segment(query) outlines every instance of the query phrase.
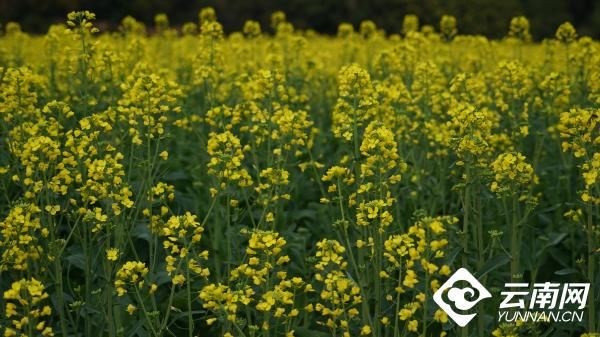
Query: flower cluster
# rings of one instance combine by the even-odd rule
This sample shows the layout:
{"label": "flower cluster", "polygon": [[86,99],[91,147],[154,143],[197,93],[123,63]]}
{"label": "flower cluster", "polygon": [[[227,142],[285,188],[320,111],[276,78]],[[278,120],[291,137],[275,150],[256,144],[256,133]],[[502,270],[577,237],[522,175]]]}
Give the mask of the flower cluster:
{"label": "flower cluster", "polygon": [[440,31],[442,36],[445,41],[450,41],[454,38],[457,33],[457,28],[456,19],[454,16],[444,15],[440,20]]}
{"label": "flower cluster", "polygon": [[534,185],[538,183],[538,178],[535,173],[533,167],[527,162],[525,156],[517,152],[515,153],[502,153],[490,164],[490,168],[494,176],[490,186],[491,191],[500,196],[508,194],[517,194],[530,189]]}
{"label": "flower cluster", "polygon": [[[395,140],[394,134],[387,128],[376,123],[370,123],[366,129],[364,137],[360,147],[361,154],[365,157],[364,161],[360,167],[361,176],[365,177],[380,176],[389,172],[399,166],[399,171],[406,170],[406,164],[399,161],[398,146]],[[392,184],[400,180],[400,175],[393,175],[388,178]]]}
{"label": "flower cluster", "polygon": [[54,336],[53,330],[46,320],[52,315],[52,310],[49,305],[44,304],[47,300],[49,296],[43,284],[34,278],[29,279],[22,279],[12,283],[10,289],[4,292],[3,297],[6,302],[4,314],[11,322],[4,330],[3,336],[7,337],[20,336],[40,336],[49,337]]}
{"label": "flower cluster", "polygon": [[338,331],[345,337],[350,337],[353,330],[352,323],[358,320],[359,312],[357,308],[362,302],[360,289],[356,283],[345,274],[344,270],[347,264],[344,260],[343,254],[345,250],[337,241],[324,239],[317,243],[317,250],[315,257],[319,260],[314,267],[320,272],[315,275],[316,280],[323,284],[320,293],[320,301],[315,305],[309,305],[308,310],[310,311],[315,310],[320,313],[325,321],[321,323],[328,327],[334,334]]}
{"label": "flower cluster", "polygon": [[[233,322],[237,321],[237,313],[241,305],[247,305],[251,302],[254,291],[249,287],[247,287],[243,290],[235,291],[230,289],[228,286],[220,284],[209,284],[202,289],[199,294],[199,298],[203,303],[204,308],[223,315],[226,320]],[[208,325],[216,322],[216,318],[212,318],[207,321]]]}
{"label": "flower cluster", "polygon": [[[48,236],[49,233],[47,228],[42,227],[40,216],[41,211],[37,206],[30,204],[25,204],[21,205],[15,205],[10,211],[8,215],[0,224],[0,248],[2,253],[0,257],[0,271],[13,270],[25,271],[32,267],[31,263],[41,258],[44,254],[44,250],[40,243],[43,238]],[[49,211],[53,212],[54,208]]]}
{"label": "flower cluster", "polygon": [[577,36],[576,30],[570,22],[566,22],[562,24],[561,24],[556,31],[555,35],[557,40],[564,44],[570,44],[574,42],[576,40]]}
{"label": "flower cluster", "polygon": [[376,113],[376,98],[369,73],[356,64],[352,64],[343,68],[338,75],[338,93],[339,97],[332,113],[332,130],[335,136],[339,138],[343,138],[349,141],[358,136],[357,132],[363,128],[371,119]]}
{"label": "flower cluster", "polygon": [[600,177],[600,153],[596,152],[589,160],[583,163],[581,167],[584,184],[584,190],[581,197],[584,202],[590,202],[596,204],[600,203],[600,196],[598,192],[596,192],[597,188],[597,184]]}
{"label": "flower cluster", "polygon": [[243,148],[238,137],[228,131],[218,134],[210,134],[207,149],[208,153],[211,157],[210,161],[208,164],[208,173],[215,176],[219,179],[219,188],[225,188],[229,182],[243,187],[252,185],[252,179],[246,169],[242,167],[242,162],[244,158]]}
{"label": "flower cluster", "polygon": [[562,147],[563,151],[572,151],[574,156],[578,158],[591,155],[590,151],[592,147],[600,144],[600,135],[598,132],[598,111],[591,109],[572,109],[560,114],[560,120],[557,127],[562,139]]}
{"label": "flower cluster", "polygon": [[126,261],[116,273],[116,279],[114,283],[116,290],[118,296],[123,296],[128,292],[127,287],[132,287],[137,292],[144,287],[145,283],[145,278],[149,271],[145,263],[138,261]]}
{"label": "flower cluster", "polygon": [[528,18],[522,16],[512,18],[510,23],[509,30],[509,36],[515,38],[524,42],[529,42],[531,39],[530,30],[530,24]]}
{"label": "flower cluster", "polygon": [[246,252],[249,257],[248,263],[242,264],[231,271],[231,279],[234,280],[243,277],[249,278],[254,285],[260,285],[267,282],[267,278],[273,268],[277,265],[281,265],[290,261],[287,255],[279,255],[286,243],[285,239],[280,237],[278,233],[267,231],[252,231]]}
{"label": "flower cluster", "polygon": [[162,226],[160,235],[166,238],[163,242],[163,247],[168,253],[165,259],[166,263],[166,270],[171,278],[173,284],[177,285],[181,285],[186,282],[186,277],[196,276],[208,277],[210,274],[209,268],[202,267],[201,261],[208,259],[208,251],[196,252],[196,247],[200,242],[204,228],[197,220],[195,215],[188,212],[182,216],[173,216]]}
{"label": "flower cluster", "polygon": [[119,118],[129,125],[128,133],[133,143],[137,145],[162,137],[165,131],[165,125],[169,120],[169,113],[177,113],[181,111],[181,107],[177,105],[177,98],[183,94],[175,82],[166,80],[157,74],[145,74],[150,70],[142,64],[127,79],[122,85],[121,89],[124,93],[118,104]]}

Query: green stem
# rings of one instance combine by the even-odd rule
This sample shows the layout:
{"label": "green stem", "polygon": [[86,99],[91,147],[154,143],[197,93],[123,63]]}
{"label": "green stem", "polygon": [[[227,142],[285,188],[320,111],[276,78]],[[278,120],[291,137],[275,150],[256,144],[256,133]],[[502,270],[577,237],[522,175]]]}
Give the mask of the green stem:
{"label": "green stem", "polygon": [[595,266],[596,260],[594,255],[596,250],[596,243],[595,243],[593,219],[592,215],[593,207],[591,203],[587,203],[587,239],[588,243],[587,258],[588,263],[587,268],[588,279],[590,284],[590,288],[588,298],[588,332],[596,332],[596,313],[595,290]]}
{"label": "green stem", "polygon": [[[188,322],[188,337],[193,337],[194,325],[192,314],[192,307],[191,286],[190,271],[189,267],[186,267],[186,292],[187,300]],[[186,264],[190,265],[189,264],[189,258],[186,258]]]}
{"label": "green stem", "polygon": [[156,332],[156,331],[146,308],[143,300],[141,297],[141,295],[137,286],[134,286],[135,292],[139,303],[142,307],[143,312],[144,316],[149,328],[154,336],[160,336],[160,334]]}
{"label": "green stem", "polygon": [[518,211],[518,198],[516,195],[512,197],[512,211],[513,215],[511,225],[511,241],[510,245],[511,261],[511,278],[512,282],[517,282],[521,278],[520,271],[520,240],[519,229],[520,231]]}
{"label": "green stem", "polygon": [[[462,259],[462,267],[467,267],[468,263],[468,243],[469,221],[471,201],[470,180],[470,171],[468,163],[466,169],[466,173],[465,191],[463,209],[464,210],[462,236],[463,234],[462,241],[463,250]],[[461,328],[461,337],[467,337],[469,334],[468,326],[464,326],[466,327]]]}

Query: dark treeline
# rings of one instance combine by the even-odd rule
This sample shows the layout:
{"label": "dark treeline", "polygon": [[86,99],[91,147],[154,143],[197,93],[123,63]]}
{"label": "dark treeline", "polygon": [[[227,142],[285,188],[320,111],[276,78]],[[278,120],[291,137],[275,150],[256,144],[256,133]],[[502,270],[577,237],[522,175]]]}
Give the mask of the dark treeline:
{"label": "dark treeline", "polygon": [[63,21],[68,11],[86,9],[96,12],[99,23],[109,29],[115,28],[124,16],[131,15],[151,26],[155,13],[168,13],[171,24],[177,26],[189,21],[196,21],[199,9],[206,6],[214,6],[226,31],[240,30],[245,20],[252,19],[259,20],[266,27],[270,13],[276,10],[285,10],[289,20],[298,28],[311,28],[324,33],[334,33],[340,22],[346,21],[356,24],[365,19],[370,19],[390,33],[401,32],[402,19],[405,14],[415,14],[419,16],[421,23],[437,26],[441,14],[450,14],[457,17],[460,33],[479,34],[497,38],[505,35],[511,17],[521,15],[529,17],[533,37],[538,40],[553,35],[556,27],[565,21],[571,21],[581,35],[600,37],[600,0],[373,0],[369,1],[353,0],[130,0],[126,1],[110,0],[0,0],[0,23],[19,21],[26,32],[44,33],[49,24]]}

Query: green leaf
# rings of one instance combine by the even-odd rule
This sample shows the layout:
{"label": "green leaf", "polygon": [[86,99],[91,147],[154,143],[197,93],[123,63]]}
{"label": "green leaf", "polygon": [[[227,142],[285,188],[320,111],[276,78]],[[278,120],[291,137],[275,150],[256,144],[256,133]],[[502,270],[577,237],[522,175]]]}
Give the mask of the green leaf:
{"label": "green leaf", "polygon": [[478,279],[483,277],[490,272],[510,262],[510,257],[506,255],[502,254],[504,255],[498,255],[486,261],[486,263],[473,275]]}
{"label": "green leaf", "polygon": [[149,230],[147,225],[142,223],[138,223],[134,228],[131,233],[131,236],[134,238],[141,239],[146,241],[149,242],[152,240],[152,236]]}
{"label": "green leaf", "polygon": [[304,328],[300,328],[295,329],[294,334],[295,332],[295,336],[300,337],[330,337],[330,334],[325,333],[310,329]]}
{"label": "green leaf", "polygon": [[567,275],[574,274],[579,272],[577,269],[573,268],[566,268],[559,270],[554,273],[554,274],[559,275]]}
{"label": "green leaf", "polygon": [[447,264],[451,264],[455,261],[458,256],[463,250],[463,248],[461,247],[456,247],[449,253],[447,258],[446,261]]}
{"label": "green leaf", "polygon": [[546,238],[548,241],[536,254],[536,258],[541,256],[548,248],[558,245],[568,234],[566,233],[549,233],[548,237]]}
{"label": "green leaf", "polygon": [[549,236],[549,240],[550,240],[545,246],[545,248],[557,245],[559,243],[569,234],[567,233],[550,233]]}
{"label": "green leaf", "polygon": [[85,266],[85,257],[83,253],[75,253],[65,257],[65,260],[73,266],[79,269],[84,270]]}
{"label": "green leaf", "polygon": [[551,334],[555,332],[555,329],[554,328],[550,328],[541,335],[540,336],[540,337],[544,337],[551,336]]}

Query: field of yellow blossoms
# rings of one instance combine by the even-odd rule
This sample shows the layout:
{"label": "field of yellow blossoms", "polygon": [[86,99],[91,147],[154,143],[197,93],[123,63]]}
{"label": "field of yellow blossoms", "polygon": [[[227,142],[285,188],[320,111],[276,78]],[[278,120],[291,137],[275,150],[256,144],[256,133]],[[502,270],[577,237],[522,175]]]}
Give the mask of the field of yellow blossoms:
{"label": "field of yellow blossoms", "polygon": [[[460,35],[455,18],[443,15],[438,26],[419,26],[418,17],[406,15],[402,32],[382,32],[372,21],[339,25],[337,37],[296,30],[281,11],[273,14],[269,25],[248,20],[241,31],[225,35],[213,9],[204,8],[197,21],[172,29],[165,14],[158,14],[151,28],[127,16],[115,32],[99,32],[93,12],[74,12],[42,36],[25,34],[17,23],[5,23],[0,40],[0,331],[3,336],[202,336],[235,337],[562,336],[594,336],[600,328],[598,234],[600,194],[600,43],[579,35],[569,22],[557,27],[556,36],[532,43],[527,18],[515,17],[508,25],[505,39]],[[479,313],[471,325],[460,329],[432,299],[432,294],[460,267],[466,267],[495,295],[506,282],[591,282],[584,321],[572,324],[537,322],[499,323],[495,315],[499,298],[483,301],[472,312]]]}

